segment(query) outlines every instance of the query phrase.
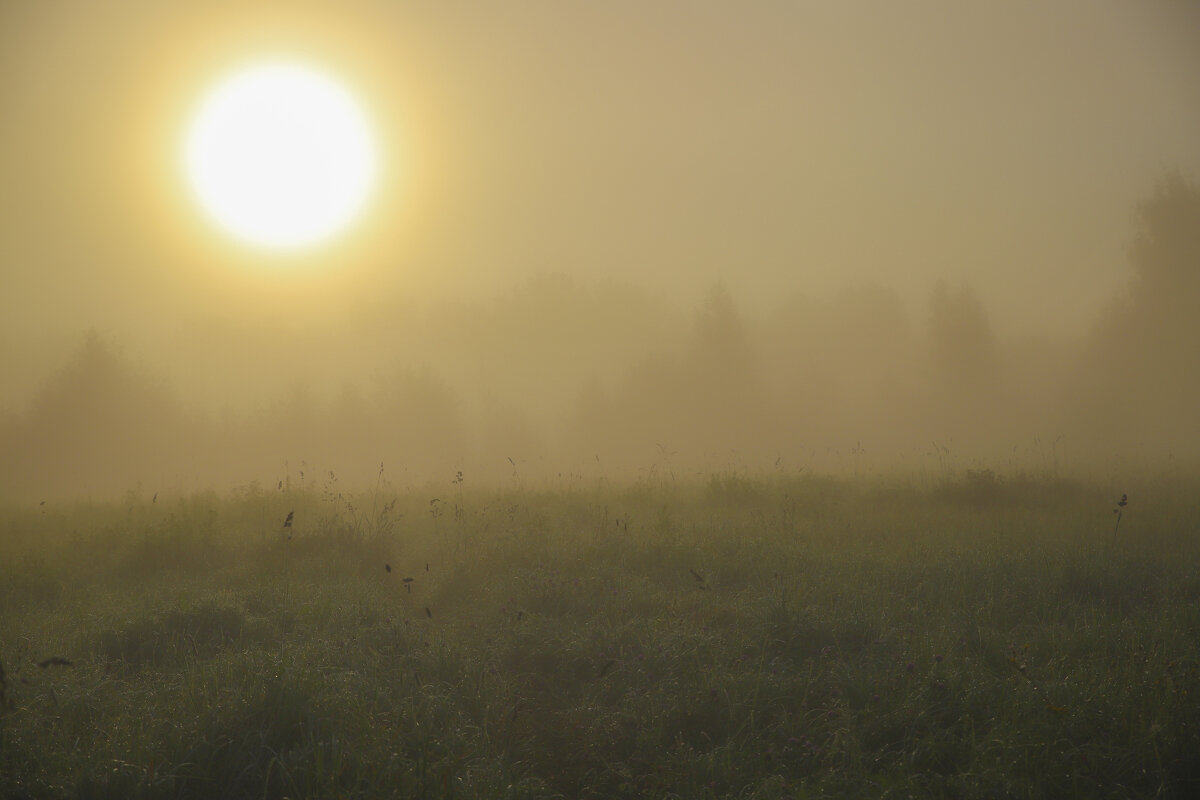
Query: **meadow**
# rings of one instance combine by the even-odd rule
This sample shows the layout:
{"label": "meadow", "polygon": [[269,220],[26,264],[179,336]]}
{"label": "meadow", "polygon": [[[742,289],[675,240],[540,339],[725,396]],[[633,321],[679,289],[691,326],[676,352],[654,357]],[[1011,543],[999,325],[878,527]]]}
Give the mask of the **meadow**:
{"label": "meadow", "polygon": [[343,491],[335,478],[176,496],[130,492],[123,501],[0,507],[0,796],[7,798],[438,798],[1195,797],[1200,789],[1200,490],[1192,479],[1161,477],[1116,487],[978,470],[931,479],[723,473],[677,481],[660,476],[623,485],[568,480],[554,487],[475,488],[460,475],[436,487]]}

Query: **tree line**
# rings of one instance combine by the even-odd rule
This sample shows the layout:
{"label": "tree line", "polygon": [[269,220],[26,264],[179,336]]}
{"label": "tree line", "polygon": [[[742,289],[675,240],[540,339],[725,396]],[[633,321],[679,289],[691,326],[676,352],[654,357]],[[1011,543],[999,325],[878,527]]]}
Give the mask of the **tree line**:
{"label": "tree line", "polygon": [[191,409],[177,390],[124,357],[119,343],[92,332],[26,408],[0,416],[0,480],[11,495],[121,491],[138,485],[203,486],[272,479],[285,470],[333,471],[352,479],[369,480],[384,462],[395,479],[422,481],[462,472],[492,480],[568,474],[620,477],[713,469],[848,469],[863,463],[923,469],[955,452],[964,464],[1004,461],[1016,468],[1046,467],[1052,441],[1055,459],[1068,452],[1080,461],[1116,455],[1195,461],[1200,455],[1200,418],[1194,408],[1200,382],[1200,191],[1194,181],[1172,172],[1135,209],[1136,237],[1130,248],[1130,285],[1099,315],[1083,343],[1050,347],[1005,340],[993,329],[983,300],[969,286],[935,285],[921,314],[911,315],[893,290],[868,285],[821,302],[801,295],[785,299],[770,313],[750,318],[739,309],[735,288],[717,283],[693,311],[680,313],[651,292],[606,284],[587,286],[556,274],[538,276],[488,304],[446,306],[403,329],[381,319],[361,335],[396,342],[392,358],[367,377],[332,387],[301,383],[262,406],[222,415]]}

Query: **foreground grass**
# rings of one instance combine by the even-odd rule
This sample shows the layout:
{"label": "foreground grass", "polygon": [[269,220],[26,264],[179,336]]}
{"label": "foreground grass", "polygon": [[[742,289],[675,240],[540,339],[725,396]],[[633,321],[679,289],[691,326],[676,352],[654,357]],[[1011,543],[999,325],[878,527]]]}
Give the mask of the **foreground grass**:
{"label": "foreground grass", "polygon": [[1191,797],[1200,792],[1200,505],[1194,486],[1163,483],[1135,491],[1116,535],[1110,494],[1058,482],[1002,481],[986,473],[933,488],[809,477],[751,479],[727,474],[698,484],[553,491],[469,492],[459,483],[431,491],[349,499],[330,490],[244,492],[85,507],[13,509],[0,513],[0,660],[6,673],[0,727],[0,796],[16,798],[589,797]]}

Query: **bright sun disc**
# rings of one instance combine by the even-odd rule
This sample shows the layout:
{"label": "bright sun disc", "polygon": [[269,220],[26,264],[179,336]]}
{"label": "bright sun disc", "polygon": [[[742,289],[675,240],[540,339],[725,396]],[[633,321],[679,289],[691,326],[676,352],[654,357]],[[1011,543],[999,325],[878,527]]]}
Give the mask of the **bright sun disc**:
{"label": "bright sun disc", "polygon": [[331,80],[314,71],[288,63],[269,63],[246,69],[217,86],[202,103],[187,135],[185,158],[188,179],[202,207],[222,228],[248,243],[272,249],[296,249],[322,242],[348,225],[363,208],[376,174],[376,155],[367,122],[349,94]]}

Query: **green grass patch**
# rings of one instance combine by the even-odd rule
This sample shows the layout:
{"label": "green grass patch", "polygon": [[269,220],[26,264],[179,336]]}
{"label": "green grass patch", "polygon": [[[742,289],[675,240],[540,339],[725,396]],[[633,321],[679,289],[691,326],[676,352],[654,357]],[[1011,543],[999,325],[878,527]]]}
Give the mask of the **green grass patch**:
{"label": "green grass patch", "polygon": [[1117,530],[1109,493],[1059,481],[1008,480],[982,470],[928,488],[897,481],[719,475],[694,483],[549,491],[465,491],[462,484],[387,498],[253,491],[135,503],[6,509],[0,513],[0,796],[19,798],[439,798],[1192,797],[1200,789],[1200,493],[1186,480],[1134,490]]}

